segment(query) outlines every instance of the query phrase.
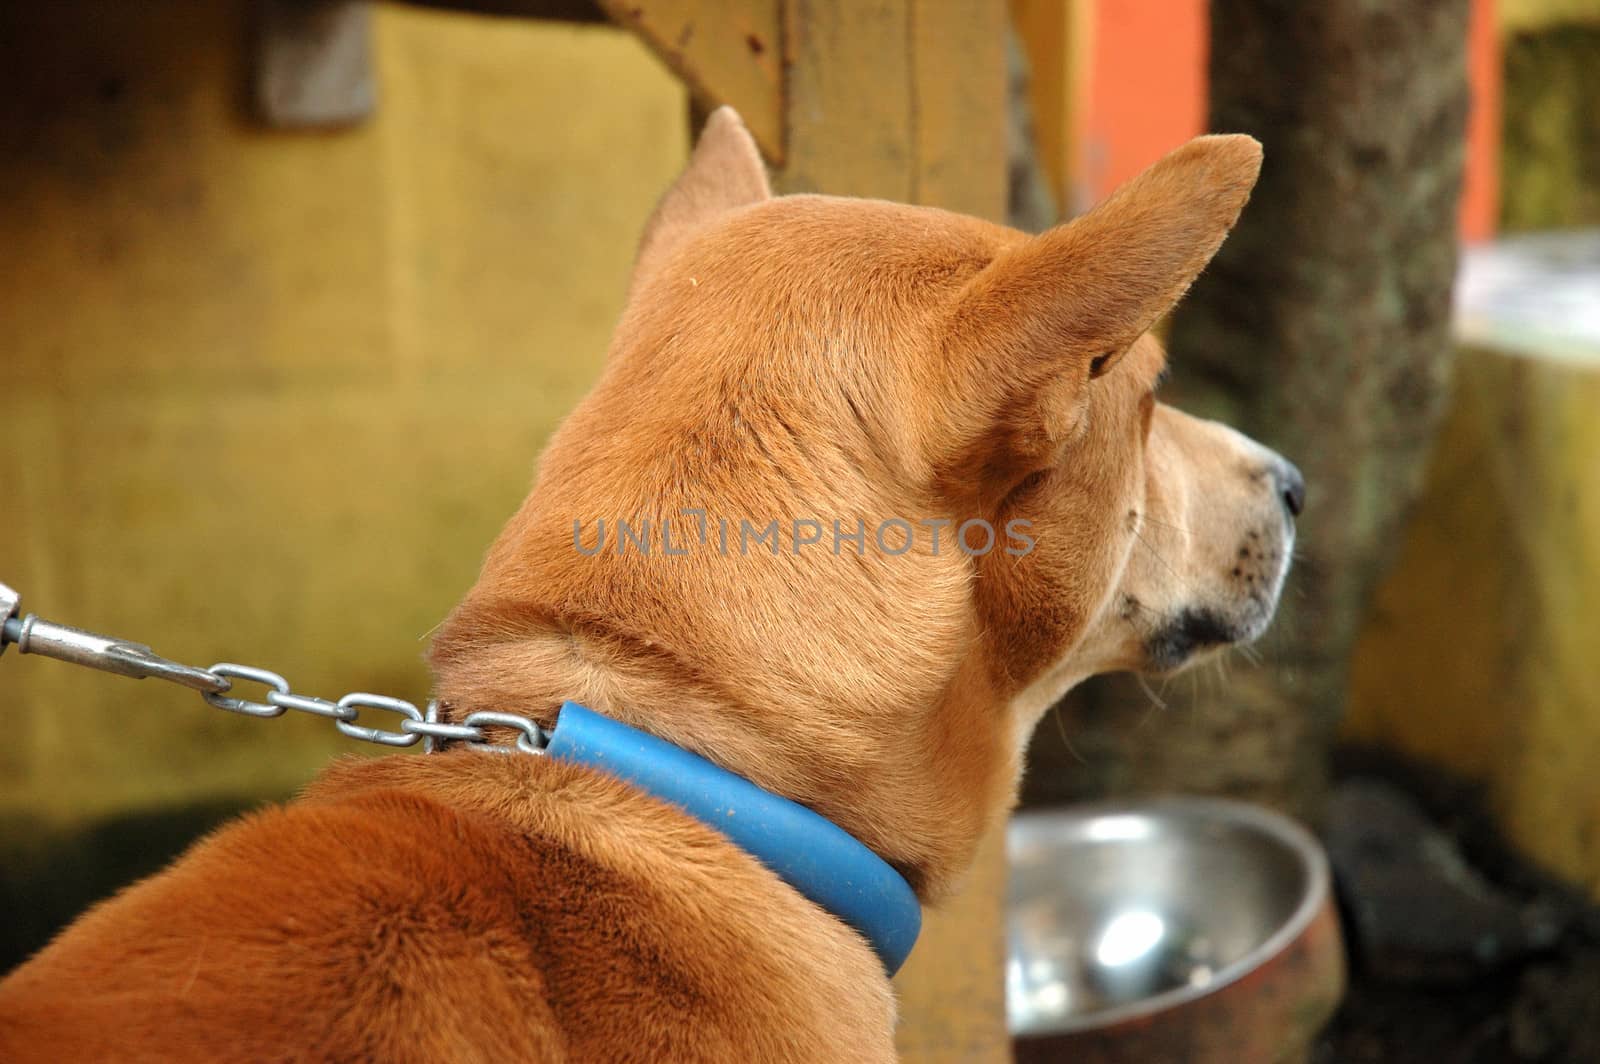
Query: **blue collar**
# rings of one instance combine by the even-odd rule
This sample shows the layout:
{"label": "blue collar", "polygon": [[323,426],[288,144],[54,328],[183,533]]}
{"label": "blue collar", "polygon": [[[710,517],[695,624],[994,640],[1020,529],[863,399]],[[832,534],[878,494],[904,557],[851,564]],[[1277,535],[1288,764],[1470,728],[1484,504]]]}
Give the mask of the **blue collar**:
{"label": "blue collar", "polygon": [[673,744],[610,719],[573,702],[564,703],[546,749],[549,756],[598,768],[677,806],[731,839],[806,897],[865,936],[891,976],[898,970],[918,938],[921,922],[921,906],[909,885],[894,869],[863,844],[829,820]]}

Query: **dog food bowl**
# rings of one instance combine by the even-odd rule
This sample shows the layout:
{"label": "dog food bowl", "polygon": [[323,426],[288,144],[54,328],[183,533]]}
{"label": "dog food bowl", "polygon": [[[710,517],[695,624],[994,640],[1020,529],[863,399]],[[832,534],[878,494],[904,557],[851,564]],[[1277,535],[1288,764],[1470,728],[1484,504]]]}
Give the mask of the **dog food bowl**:
{"label": "dog food bowl", "polygon": [[1165,798],[1126,804],[1019,813],[1009,828],[1007,1009],[1018,1061],[1163,1062],[1270,1064],[1303,1060],[1343,994],[1344,962],[1326,857],[1314,837],[1289,819],[1259,807],[1215,799]]}

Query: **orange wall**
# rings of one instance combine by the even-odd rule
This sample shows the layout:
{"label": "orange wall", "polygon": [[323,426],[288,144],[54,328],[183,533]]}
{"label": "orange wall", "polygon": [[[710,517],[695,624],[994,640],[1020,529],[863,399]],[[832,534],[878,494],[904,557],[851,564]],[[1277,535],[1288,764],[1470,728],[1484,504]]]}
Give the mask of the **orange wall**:
{"label": "orange wall", "polygon": [[1091,205],[1180,143],[1206,129],[1206,78],[1208,25],[1206,0],[1094,0],[1084,137],[1081,147],[1081,185]]}
{"label": "orange wall", "polygon": [[1461,236],[1468,241],[1484,240],[1494,236],[1499,212],[1499,154],[1502,69],[1499,26],[1495,10],[1496,0],[1473,0],[1468,59],[1473,95],[1468,122],[1467,168],[1460,211]]}
{"label": "orange wall", "polygon": [[[1172,148],[1205,129],[1209,31],[1206,0],[1076,0],[1091,3],[1089,65],[1081,145],[1069,212],[1085,209]],[[1469,241],[1493,236],[1498,208],[1498,149],[1501,70],[1495,0],[1472,0],[1469,53],[1473,98],[1468,131],[1468,162],[1460,214],[1460,234]]]}

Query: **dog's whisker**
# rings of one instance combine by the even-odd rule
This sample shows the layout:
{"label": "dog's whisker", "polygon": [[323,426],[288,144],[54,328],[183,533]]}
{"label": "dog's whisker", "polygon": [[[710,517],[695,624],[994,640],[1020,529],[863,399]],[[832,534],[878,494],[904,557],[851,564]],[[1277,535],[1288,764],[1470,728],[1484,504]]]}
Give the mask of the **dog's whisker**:
{"label": "dog's whisker", "polygon": [[1168,571],[1175,579],[1179,579],[1181,584],[1181,578],[1177,572],[1166,560],[1145,538],[1141,533],[1135,530],[1134,534],[1136,538]]}
{"label": "dog's whisker", "polygon": [[1068,736],[1062,717],[1059,701],[1051,707],[1050,712],[1054,720],[1059,737],[1067,750],[1080,764],[1086,766],[1090,763],[1076,748]]}
{"label": "dog's whisker", "polygon": [[1172,530],[1186,536],[1191,535],[1190,530],[1183,526],[1161,520],[1147,516],[1142,516],[1141,520],[1142,524],[1149,525],[1154,525]]}
{"label": "dog's whisker", "polygon": [[1148,697],[1153,706],[1167,712],[1171,708],[1150,686],[1146,678],[1141,673],[1134,673],[1135,677],[1139,685]]}

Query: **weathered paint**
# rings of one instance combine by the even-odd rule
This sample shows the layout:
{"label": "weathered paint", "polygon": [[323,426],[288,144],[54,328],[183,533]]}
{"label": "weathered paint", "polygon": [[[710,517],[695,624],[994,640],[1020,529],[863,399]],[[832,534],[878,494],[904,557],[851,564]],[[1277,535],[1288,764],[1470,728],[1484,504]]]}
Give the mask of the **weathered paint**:
{"label": "weathered paint", "polygon": [[[424,697],[423,637],[470,583],[485,545],[523,495],[542,439],[592,381],[620,306],[638,230],[686,156],[684,91],[634,39],[611,28],[472,18],[382,4],[375,20],[380,103],[370,123],[330,134],[269,132],[247,117],[246,3],[75,1],[0,10],[0,43],[10,87],[0,100],[0,299],[0,416],[10,446],[0,471],[0,572],[42,616],[151,642],[160,651],[201,665],[236,659],[282,671],[300,691],[331,697],[352,689]],[[9,734],[0,747],[0,813],[70,824],[118,811],[291,791],[349,743],[316,719],[247,720],[210,709],[190,693],[151,681],[135,683],[11,654],[0,660],[0,701]]]}

